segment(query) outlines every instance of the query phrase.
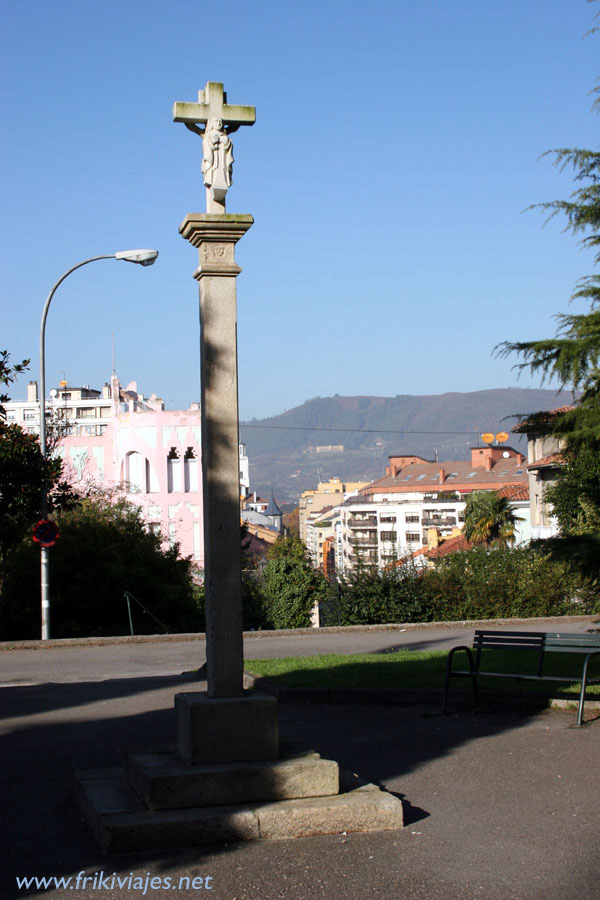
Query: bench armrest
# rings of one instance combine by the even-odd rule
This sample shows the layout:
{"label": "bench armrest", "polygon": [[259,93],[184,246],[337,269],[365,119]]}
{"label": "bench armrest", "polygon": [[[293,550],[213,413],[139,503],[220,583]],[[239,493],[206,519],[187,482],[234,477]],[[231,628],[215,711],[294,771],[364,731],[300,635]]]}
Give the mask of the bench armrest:
{"label": "bench armrest", "polygon": [[460,645],[453,648],[449,651],[447,660],[446,669],[444,689],[444,696],[443,713],[447,714],[447,703],[450,677],[452,677],[452,665],[454,654],[460,651],[464,651],[467,655],[469,666],[469,670],[471,677],[476,700],[478,700],[478,690],[476,676],[476,671],[473,656],[472,649],[465,645]]}

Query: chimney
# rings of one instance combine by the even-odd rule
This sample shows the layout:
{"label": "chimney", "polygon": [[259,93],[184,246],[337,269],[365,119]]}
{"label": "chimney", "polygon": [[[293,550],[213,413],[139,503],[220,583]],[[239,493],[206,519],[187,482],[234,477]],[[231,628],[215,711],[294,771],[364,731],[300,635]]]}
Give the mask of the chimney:
{"label": "chimney", "polygon": [[445,471],[443,467],[439,467],[439,485],[440,485],[444,484],[445,478]]}
{"label": "chimney", "polygon": [[27,398],[28,402],[34,402],[38,400],[38,385],[37,381],[29,381],[27,388]]}
{"label": "chimney", "polygon": [[490,456],[486,456],[485,459],[485,471],[491,471],[494,465],[494,461],[492,457]]}
{"label": "chimney", "polygon": [[396,477],[398,473],[402,469],[402,465],[399,461],[398,457],[390,456],[389,459],[389,465],[386,469],[386,474],[391,476]]}
{"label": "chimney", "polygon": [[519,453],[517,453],[517,457],[516,458],[518,467],[522,466],[525,460],[523,454]]}

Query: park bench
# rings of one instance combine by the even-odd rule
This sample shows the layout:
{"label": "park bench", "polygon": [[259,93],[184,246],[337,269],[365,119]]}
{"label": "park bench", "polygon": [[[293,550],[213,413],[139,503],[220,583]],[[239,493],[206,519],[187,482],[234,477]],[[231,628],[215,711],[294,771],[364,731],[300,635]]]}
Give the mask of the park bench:
{"label": "park bench", "polygon": [[[467,677],[471,679],[476,703],[479,699],[478,677],[492,677],[513,678],[519,680],[567,682],[581,682],[577,721],[578,727],[583,724],[584,705],[586,685],[600,682],[600,677],[588,678],[588,668],[591,657],[600,654],[600,633],[580,633],[475,630],[472,648],[465,645],[458,646],[450,650],[447,661],[444,691],[444,701],[443,712],[447,714],[449,683],[451,678],[460,677]],[[535,654],[532,660],[536,667],[536,674],[508,671],[492,671],[482,667],[482,652],[487,651],[508,650],[530,655]],[[579,671],[564,675],[547,674],[543,672],[546,653],[584,654],[581,668],[577,665]],[[452,669],[454,655],[463,650],[467,656],[469,668],[461,670]],[[490,657],[487,653],[485,662],[486,666]]]}

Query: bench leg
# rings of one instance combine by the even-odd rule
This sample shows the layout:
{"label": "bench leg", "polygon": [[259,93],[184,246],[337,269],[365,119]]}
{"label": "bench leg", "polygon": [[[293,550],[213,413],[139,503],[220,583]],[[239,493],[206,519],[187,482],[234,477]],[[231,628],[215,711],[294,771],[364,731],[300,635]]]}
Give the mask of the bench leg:
{"label": "bench leg", "polygon": [[577,726],[581,727],[584,723],[583,720],[585,697],[585,693],[587,684],[587,671],[590,658],[589,654],[585,659],[582,674],[582,681],[579,701],[577,722]]}

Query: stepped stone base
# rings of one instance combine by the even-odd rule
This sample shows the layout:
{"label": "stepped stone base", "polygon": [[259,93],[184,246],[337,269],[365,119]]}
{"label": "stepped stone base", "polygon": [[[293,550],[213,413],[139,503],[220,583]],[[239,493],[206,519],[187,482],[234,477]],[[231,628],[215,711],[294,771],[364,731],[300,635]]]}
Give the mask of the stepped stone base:
{"label": "stepped stone base", "polygon": [[176,694],[177,734],[176,747],[145,753],[130,754],[125,768],[80,772],[77,776],[77,799],[103,851],[111,853],[174,849],[220,843],[266,839],[281,839],[341,832],[399,829],[403,824],[402,801],[355,776],[341,774],[337,762],[321,759],[318,752],[279,742],[276,698],[251,692],[236,698],[209,698],[205,693]]}
{"label": "stepped stone base", "polygon": [[184,763],[173,753],[167,751],[148,754],[130,755],[128,766],[128,782],[149,810],[215,806],[321,796],[337,794],[339,789],[339,775],[337,762],[321,759],[317,753],[289,748],[282,744],[279,759],[268,761],[242,762],[191,766]]}
{"label": "stepped stone base", "polygon": [[162,810],[149,810],[130,785],[122,768],[78,773],[77,780],[79,802],[103,850],[109,854],[158,849],[166,850],[217,843],[269,839],[281,839],[341,832],[389,830],[401,828],[403,824],[402,804],[400,800],[355,776],[342,778],[341,793],[318,797],[313,796],[267,802],[259,802]]}

